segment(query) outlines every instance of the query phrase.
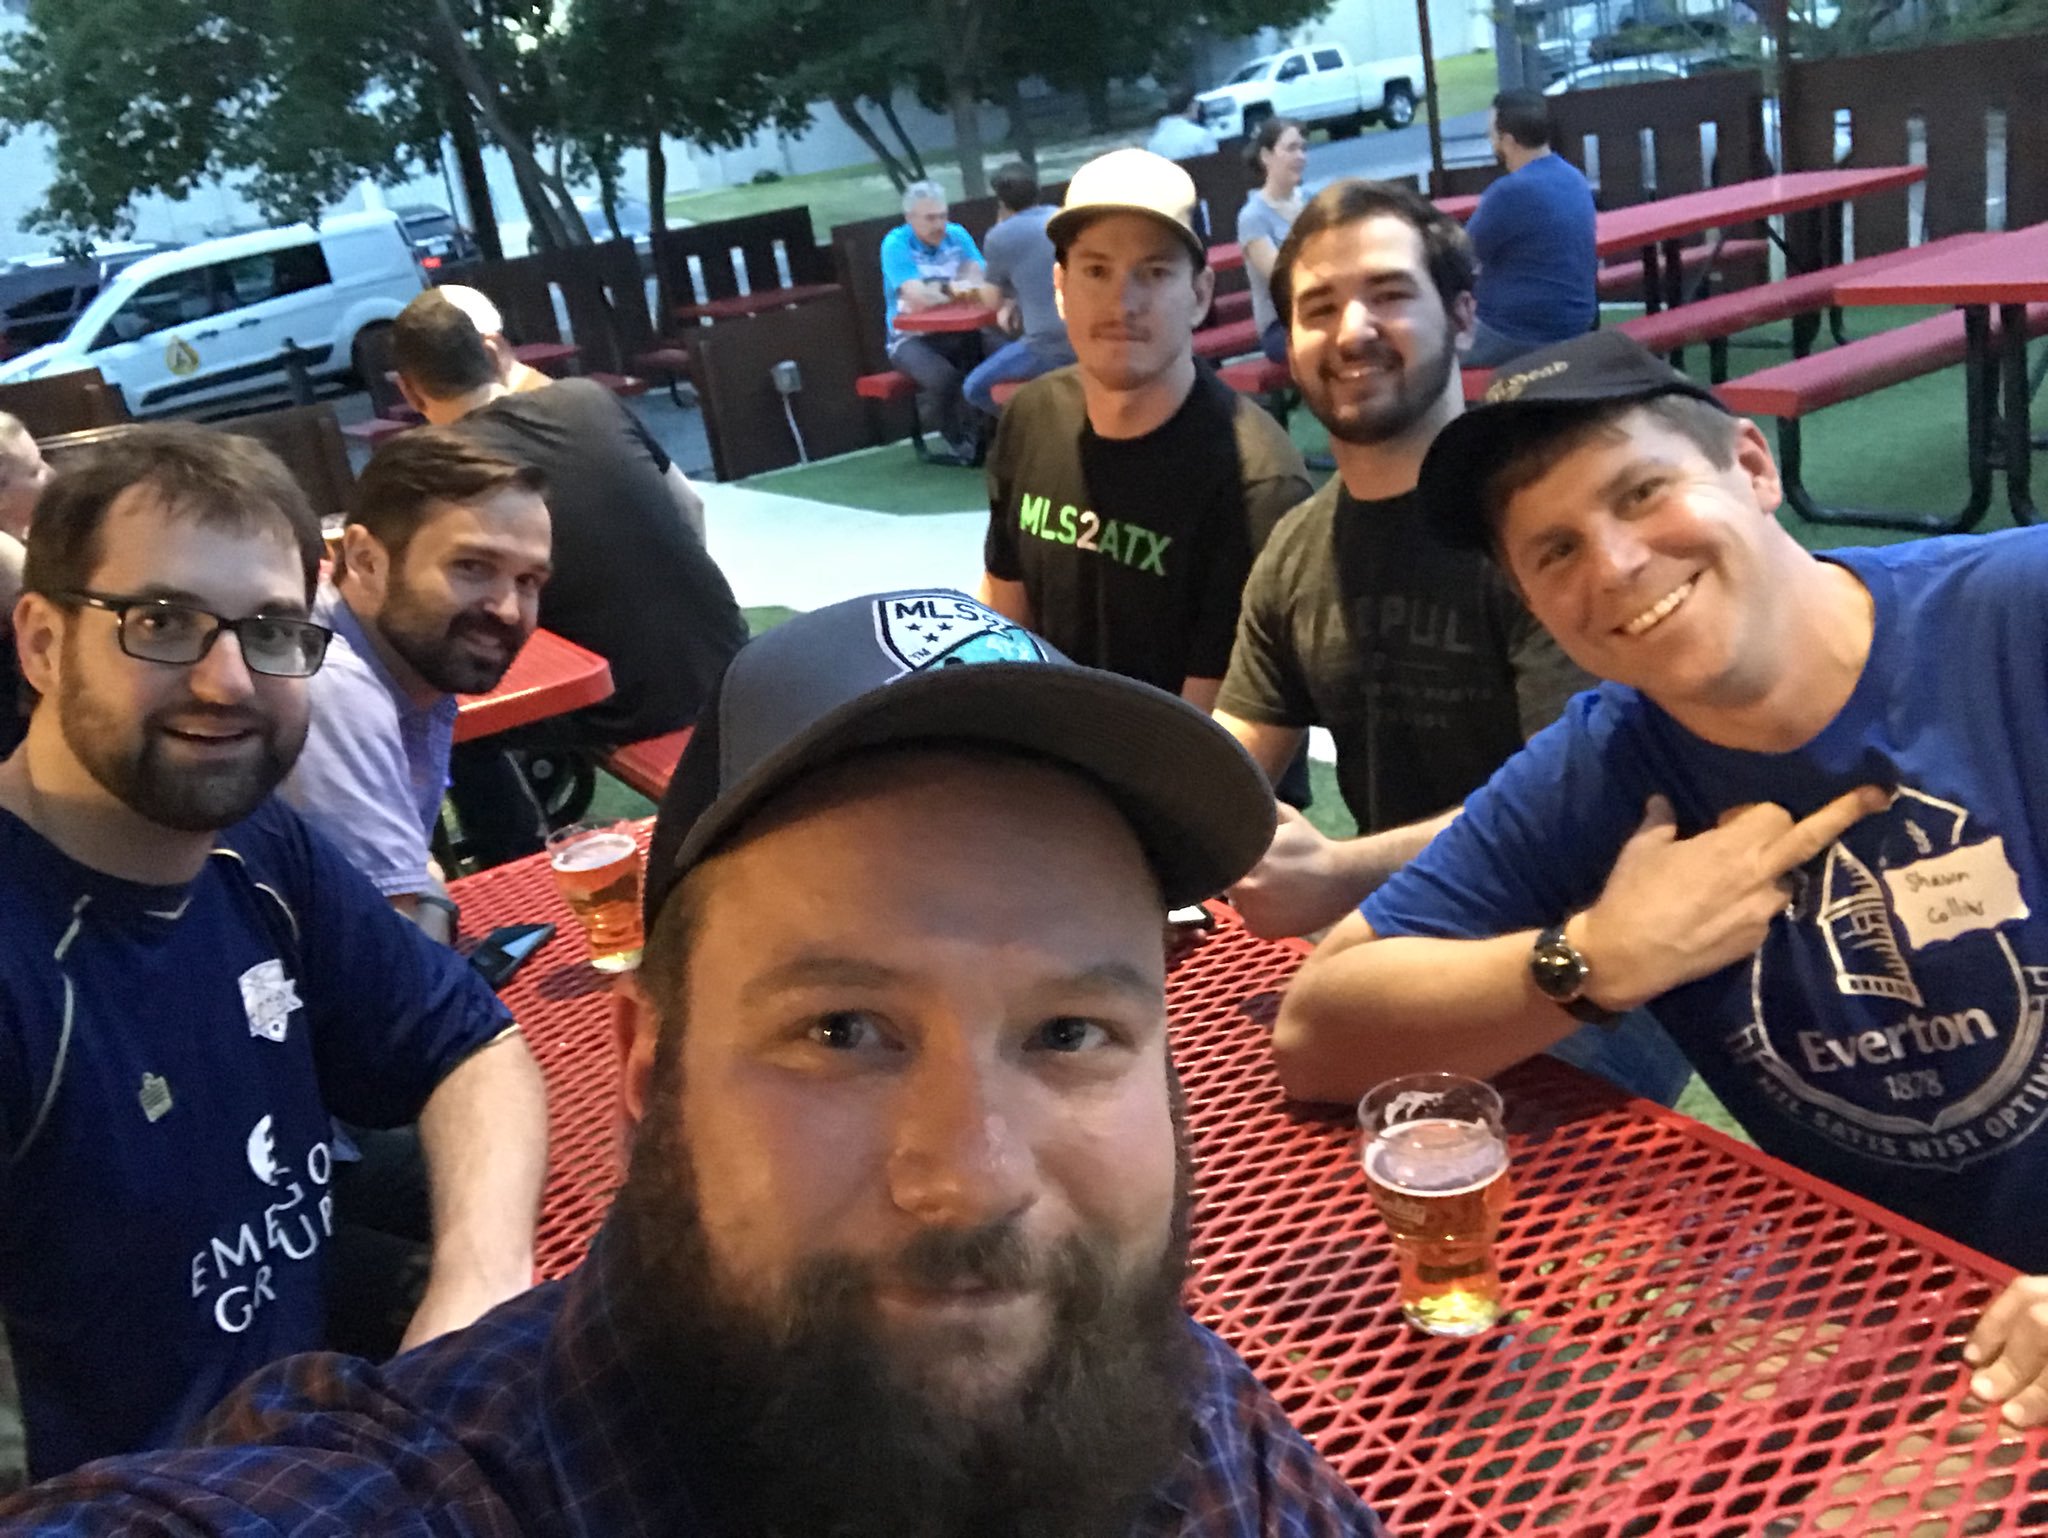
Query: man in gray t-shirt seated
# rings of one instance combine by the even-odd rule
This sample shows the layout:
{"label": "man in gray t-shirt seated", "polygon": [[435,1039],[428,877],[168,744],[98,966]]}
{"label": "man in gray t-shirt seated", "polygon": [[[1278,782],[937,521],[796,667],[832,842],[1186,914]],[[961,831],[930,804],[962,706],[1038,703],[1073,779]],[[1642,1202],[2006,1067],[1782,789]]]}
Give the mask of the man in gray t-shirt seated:
{"label": "man in gray t-shirt seated", "polygon": [[1053,270],[1056,255],[1045,226],[1057,210],[1040,202],[1037,175],[1022,162],[1010,162],[995,171],[991,184],[999,202],[997,221],[984,239],[984,299],[998,308],[1000,329],[1014,337],[970,372],[963,385],[963,396],[972,407],[990,416],[1000,411],[991,394],[998,383],[1029,380],[1076,361],[1054,294]]}

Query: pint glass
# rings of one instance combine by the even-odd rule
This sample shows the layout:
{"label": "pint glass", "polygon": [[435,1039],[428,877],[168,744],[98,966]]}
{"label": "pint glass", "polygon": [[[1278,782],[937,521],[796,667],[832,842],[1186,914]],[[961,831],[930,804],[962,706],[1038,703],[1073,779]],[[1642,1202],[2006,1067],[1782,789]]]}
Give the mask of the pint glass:
{"label": "pint glass", "polygon": [[593,966],[603,972],[621,972],[637,967],[642,955],[641,859],[635,838],[627,827],[577,824],[552,834],[547,841],[550,864],[558,889],[585,931]]}
{"label": "pint glass", "polygon": [[1376,1086],[1359,1105],[1364,1136],[1363,1161],[1372,1196],[1393,1238],[1399,1267],[1399,1302],[1405,1318],[1432,1335],[1476,1335],[1494,1323],[1502,1308],[1494,1250],[1500,1217],[1508,1199],[1507,1148],[1501,1126],[1502,1104],[1492,1086],[1459,1075],[1429,1073],[1404,1076]]}

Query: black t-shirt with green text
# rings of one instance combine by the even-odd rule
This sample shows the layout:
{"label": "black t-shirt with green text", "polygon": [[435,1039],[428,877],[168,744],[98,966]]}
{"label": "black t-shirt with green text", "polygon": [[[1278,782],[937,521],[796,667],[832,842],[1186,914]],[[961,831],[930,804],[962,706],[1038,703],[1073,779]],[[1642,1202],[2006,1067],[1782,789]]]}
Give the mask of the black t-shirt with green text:
{"label": "black t-shirt with green text", "polygon": [[1042,376],[1017,393],[1004,412],[989,463],[990,518],[984,561],[992,577],[1025,584],[1037,630],[1070,658],[1179,692],[1186,678],[1221,678],[1228,664],[1242,592],[1254,556],[1282,515],[1311,491],[1300,454],[1274,419],[1200,367],[1194,388],[1177,412],[1156,430],[1133,439],[1104,439],[1089,426],[1078,370],[1070,367]]}
{"label": "black t-shirt with green text", "polygon": [[1449,546],[1435,533],[1414,493],[1369,503],[1355,500],[1337,479],[1284,519],[1258,559],[1246,587],[1238,636],[1217,708],[1246,721],[1298,729],[1323,725],[1335,740],[1339,788],[1362,833],[1371,833],[1430,817],[1459,805],[1531,737],[1558,717],[1567,699],[1595,682],[1566,658],[1526,610],[1506,579],[1485,556]]}

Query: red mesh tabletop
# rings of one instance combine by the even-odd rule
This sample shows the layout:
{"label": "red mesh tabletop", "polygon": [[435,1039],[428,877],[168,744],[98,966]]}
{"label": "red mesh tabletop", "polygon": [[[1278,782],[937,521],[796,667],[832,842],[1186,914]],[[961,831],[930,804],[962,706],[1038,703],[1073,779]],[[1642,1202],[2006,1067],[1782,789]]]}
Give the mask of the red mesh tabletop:
{"label": "red mesh tabletop", "polygon": [[976,301],[959,301],[916,311],[899,310],[893,323],[897,330],[905,333],[926,332],[964,333],[977,331],[996,324],[997,310]]}
{"label": "red mesh tabletop", "polygon": [[[1959,1345],[2007,1273],[1990,1262],[1702,1127],[1544,1059],[1504,1074],[1516,1195],[1506,1214],[1501,1264],[1509,1309],[1499,1327],[1468,1341],[1429,1339],[1407,1326],[1395,1308],[1395,1263],[1364,1184],[1353,1117],[1290,1106],[1281,1098],[1267,1046],[1272,1016],[1301,948],[1253,939],[1228,915],[1179,962],[1169,983],[1176,1060],[1186,1089],[1196,1166],[1195,1269],[1189,1306],[1243,1354],[1304,1431],[1402,1538],[1503,1535],[1912,1538],[2048,1532],[2048,1436],[2010,1431],[1968,1396]],[[457,883],[467,933],[518,920],[553,919],[563,930],[506,991],[549,1080],[553,1145],[540,1248],[542,1274],[559,1275],[579,1259],[616,1181],[616,1066],[605,981],[583,964],[580,937],[538,857]]]}
{"label": "red mesh tabletop", "polygon": [[606,659],[544,629],[537,629],[527,641],[497,687],[486,694],[460,697],[453,734],[456,741],[468,741],[572,711],[608,698],[614,688]]}
{"label": "red mesh tabletop", "polygon": [[[549,1110],[549,1166],[536,1249],[536,1272],[541,1279],[560,1277],[580,1262],[618,1184],[618,1058],[612,1026],[612,979],[590,967],[582,930],[555,887],[543,854],[452,882],[466,940],[479,939],[501,924],[553,922],[558,931],[502,991],[546,1079]],[[644,851],[652,819],[633,824]]]}

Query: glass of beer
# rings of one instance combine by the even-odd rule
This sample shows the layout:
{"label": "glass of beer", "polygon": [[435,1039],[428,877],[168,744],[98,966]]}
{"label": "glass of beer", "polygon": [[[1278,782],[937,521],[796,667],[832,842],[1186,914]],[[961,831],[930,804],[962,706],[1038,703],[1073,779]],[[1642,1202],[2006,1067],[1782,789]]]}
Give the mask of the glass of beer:
{"label": "glass of beer", "polygon": [[609,973],[628,971],[640,963],[643,945],[641,898],[641,855],[631,829],[625,823],[603,826],[576,824],[551,834],[547,840],[548,859],[560,893],[584,928],[594,968]]}
{"label": "glass of beer", "polygon": [[325,514],[321,519],[321,532],[327,560],[334,569],[334,575],[339,575],[342,542],[348,520],[345,514]]}
{"label": "glass of beer", "polygon": [[1423,1072],[1377,1085],[1360,1103],[1364,1166],[1372,1196],[1394,1240],[1399,1270],[1399,1301],[1404,1316],[1419,1329],[1437,1335],[1470,1336],[1491,1327],[1501,1312],[1501,1289],[1494,1251],[1501,1215],[1509,1196],[1507,1147],[1502,1129],[1502,1103],[1495,1089],[1483,1082],[1452,1074]]}

